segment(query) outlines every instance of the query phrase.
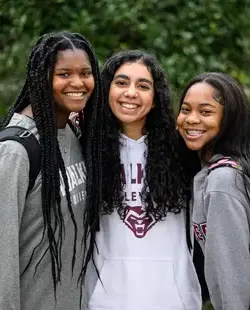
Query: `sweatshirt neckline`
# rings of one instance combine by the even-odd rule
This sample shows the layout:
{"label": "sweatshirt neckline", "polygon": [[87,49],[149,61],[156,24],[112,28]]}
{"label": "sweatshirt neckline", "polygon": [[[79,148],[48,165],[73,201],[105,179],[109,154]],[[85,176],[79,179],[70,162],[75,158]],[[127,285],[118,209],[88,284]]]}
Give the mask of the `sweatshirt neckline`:
{"label": "sweatshirt neckline", "polygon": [[144,135],[138,139],[136,140],[133,139],[129,137],[122,133],[121,134],[121,142],[127,144],[137,144],[135,145],[139,144],[144,143],[146,136],[147,135]]}

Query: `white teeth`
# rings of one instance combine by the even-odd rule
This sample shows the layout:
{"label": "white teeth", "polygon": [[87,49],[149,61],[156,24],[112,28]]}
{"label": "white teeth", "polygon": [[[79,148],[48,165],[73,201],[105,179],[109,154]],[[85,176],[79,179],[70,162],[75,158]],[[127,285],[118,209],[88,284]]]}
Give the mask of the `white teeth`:
{"label": "white teeth", "polygon": [[64,94],[68,95],[66,96],[77,97],[82,97],[84,94],[84,92],[68,92]]}
{"label": "white teeth", "polygon": [[121,106],[126,108],[129,109],[136,109],[138,106],[139,105],[127,103],[121,103]]}
{"label": "white teeth", "polygon": [[186,133],[191,136],[197,136],[201,135],[206,131],[202,130],[186,130]]}

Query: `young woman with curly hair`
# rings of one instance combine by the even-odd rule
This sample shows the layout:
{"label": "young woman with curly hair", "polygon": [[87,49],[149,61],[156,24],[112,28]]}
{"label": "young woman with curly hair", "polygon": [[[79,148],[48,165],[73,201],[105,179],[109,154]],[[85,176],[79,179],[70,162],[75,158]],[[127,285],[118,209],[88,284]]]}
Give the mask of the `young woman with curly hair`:
{"label": "young woman with curly hair", "polygon": [[[188,229],[189,211],[186,207],[186,184],[177,154],[177,135],[174,116],[170,103],[168,83],[161,68],[154,57],[141,51],[123,51],[109,58],[104,66],[102,76],[108,101],[105,106],[104,113],[103,164],[103,205],[100,217],[100,230],[96,235],[96,249],[93,269],[91,273],[92,281],[88,281],[89,309],[94,310],[104,309],[115,310],[119,309],[134,310],[178,309],[201,310],[200,288],[189,250],[190,240]],[[94,269],[98,271],[96,276],[97,284],[93,278]]]}

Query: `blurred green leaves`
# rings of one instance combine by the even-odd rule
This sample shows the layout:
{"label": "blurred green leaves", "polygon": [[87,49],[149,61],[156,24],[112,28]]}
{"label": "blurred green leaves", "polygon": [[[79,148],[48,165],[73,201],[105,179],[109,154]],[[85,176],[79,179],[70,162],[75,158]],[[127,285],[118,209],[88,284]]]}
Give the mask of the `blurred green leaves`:
{"label": "blurred green leaves", "polygon": [[146,50],[155,54],[161,62],[174,89],[178,91],[195,75],[204,71],[223,71],[231,74],[242,83],[250,95],[250,11],[249,0],[229,0],[225,1],[217,0],[168,0],[82,0],[56,0],[52,2],[48,0],[0,0],[1,9],[0,14],[1,31],[0,36],[0,114],[5,113],[5,107],[13,102],[24,79],[27,59],[32,46],[40,35],[49,31],[68,30],[82,33],[92,42],[101,65],[108,56],[121,49],[130,48],[138,48]]}

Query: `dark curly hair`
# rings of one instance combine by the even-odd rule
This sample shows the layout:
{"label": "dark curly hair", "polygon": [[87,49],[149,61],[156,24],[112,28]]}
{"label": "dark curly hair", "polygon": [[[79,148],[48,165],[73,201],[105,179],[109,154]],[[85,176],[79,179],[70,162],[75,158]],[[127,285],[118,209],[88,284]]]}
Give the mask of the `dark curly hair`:
{"label": "dark curly hair", "polygon": [[[129,51],[123,51],[110,57],[104,65],[102,76],[106,98],[108,98],[111,83],[117,70],[122,64],[138,62],[144,64],[152,75],[154,83],[154,107],[149,113],[146,118],[146,122],[143,131],[147,133],[146,137],[146,141],[148,148],[146,156],[145,177],[141,196],[147,212],[153,214],[158,221],[167,216],[167,212],[179,213],[186,206],[183,202],[186,191],[186,185],[182,169],[179,162],[177,147],[177,135],[174,114],[170,103],[169,88],[164,72],[154,57],[151,55],[139,50],[131,50]],[[104,112],[104,130],[105,134],[103,139],[103,198],[104,202],[102,211],[105,213],[112,213],[115,207],[123,218],[123,189],[121,163],[120,156],[120,145],[121,125],[112,112],[107,101],[106,101]]]}
{"label": "dark curly hair", "polygon": [[[91,96],[88,101],[84,110],[84,121],[82,116],[82,112],[79,113],[81,136],[80,142],[82,146],[87,172],[87,199],[84,220],[85,228],[84,237],[85,252],[83,255],[82,270],[78,280],[82,283],[86,271],[87,265],[93,251],[95,232],[98,226],[98,215],[96,219],[94,215],[99,214],[99,203],[101,200],[102,169],[101,164],[101,156],[102,140],[101,136],[102,128],[102,108],[104,104],[100,73],[96,57],[90,44],[81,34],[64,32],[46,34],[40,37],[33,49],[29,57],[27,68],[26,80],[16,101],[9,111],[2,125],[6,126],[15,112],[20,112],[29,105],[31,105],[34,120],[36,124],[40,138],[41,152],[42,202],[42,206],[44,221],[44,230],[42,239],[38,245],[34,249],[29,262],[24,272],[26,271],[30,264],[37,247],[41,244],[47,234],[49,244],[47,250],[50,254],[54,288],[56,294],[56,284],[60,281],[60,276],[62,268],[61,251],[63,240],[64,221],[61,209],[60,184],[60,177],[59,173],[61,172],[65,186],[68,207],[75,230],[74,245],[74,250],[72,254],[72,274],[73,272],[76,256],[77,226],[72,208],[67,177],[65,167],[57,139],[56,117],[53,102],[53,75],[58,53],[65,50],[77,48],[85,51],[89,57],[95,82],[95,87]],[[90,234],[90,243],[87,249],[87,241]],[[58,239],[57,237],[56,231],[58,231]],[[50,219],[53,215],[53,221]]]}

